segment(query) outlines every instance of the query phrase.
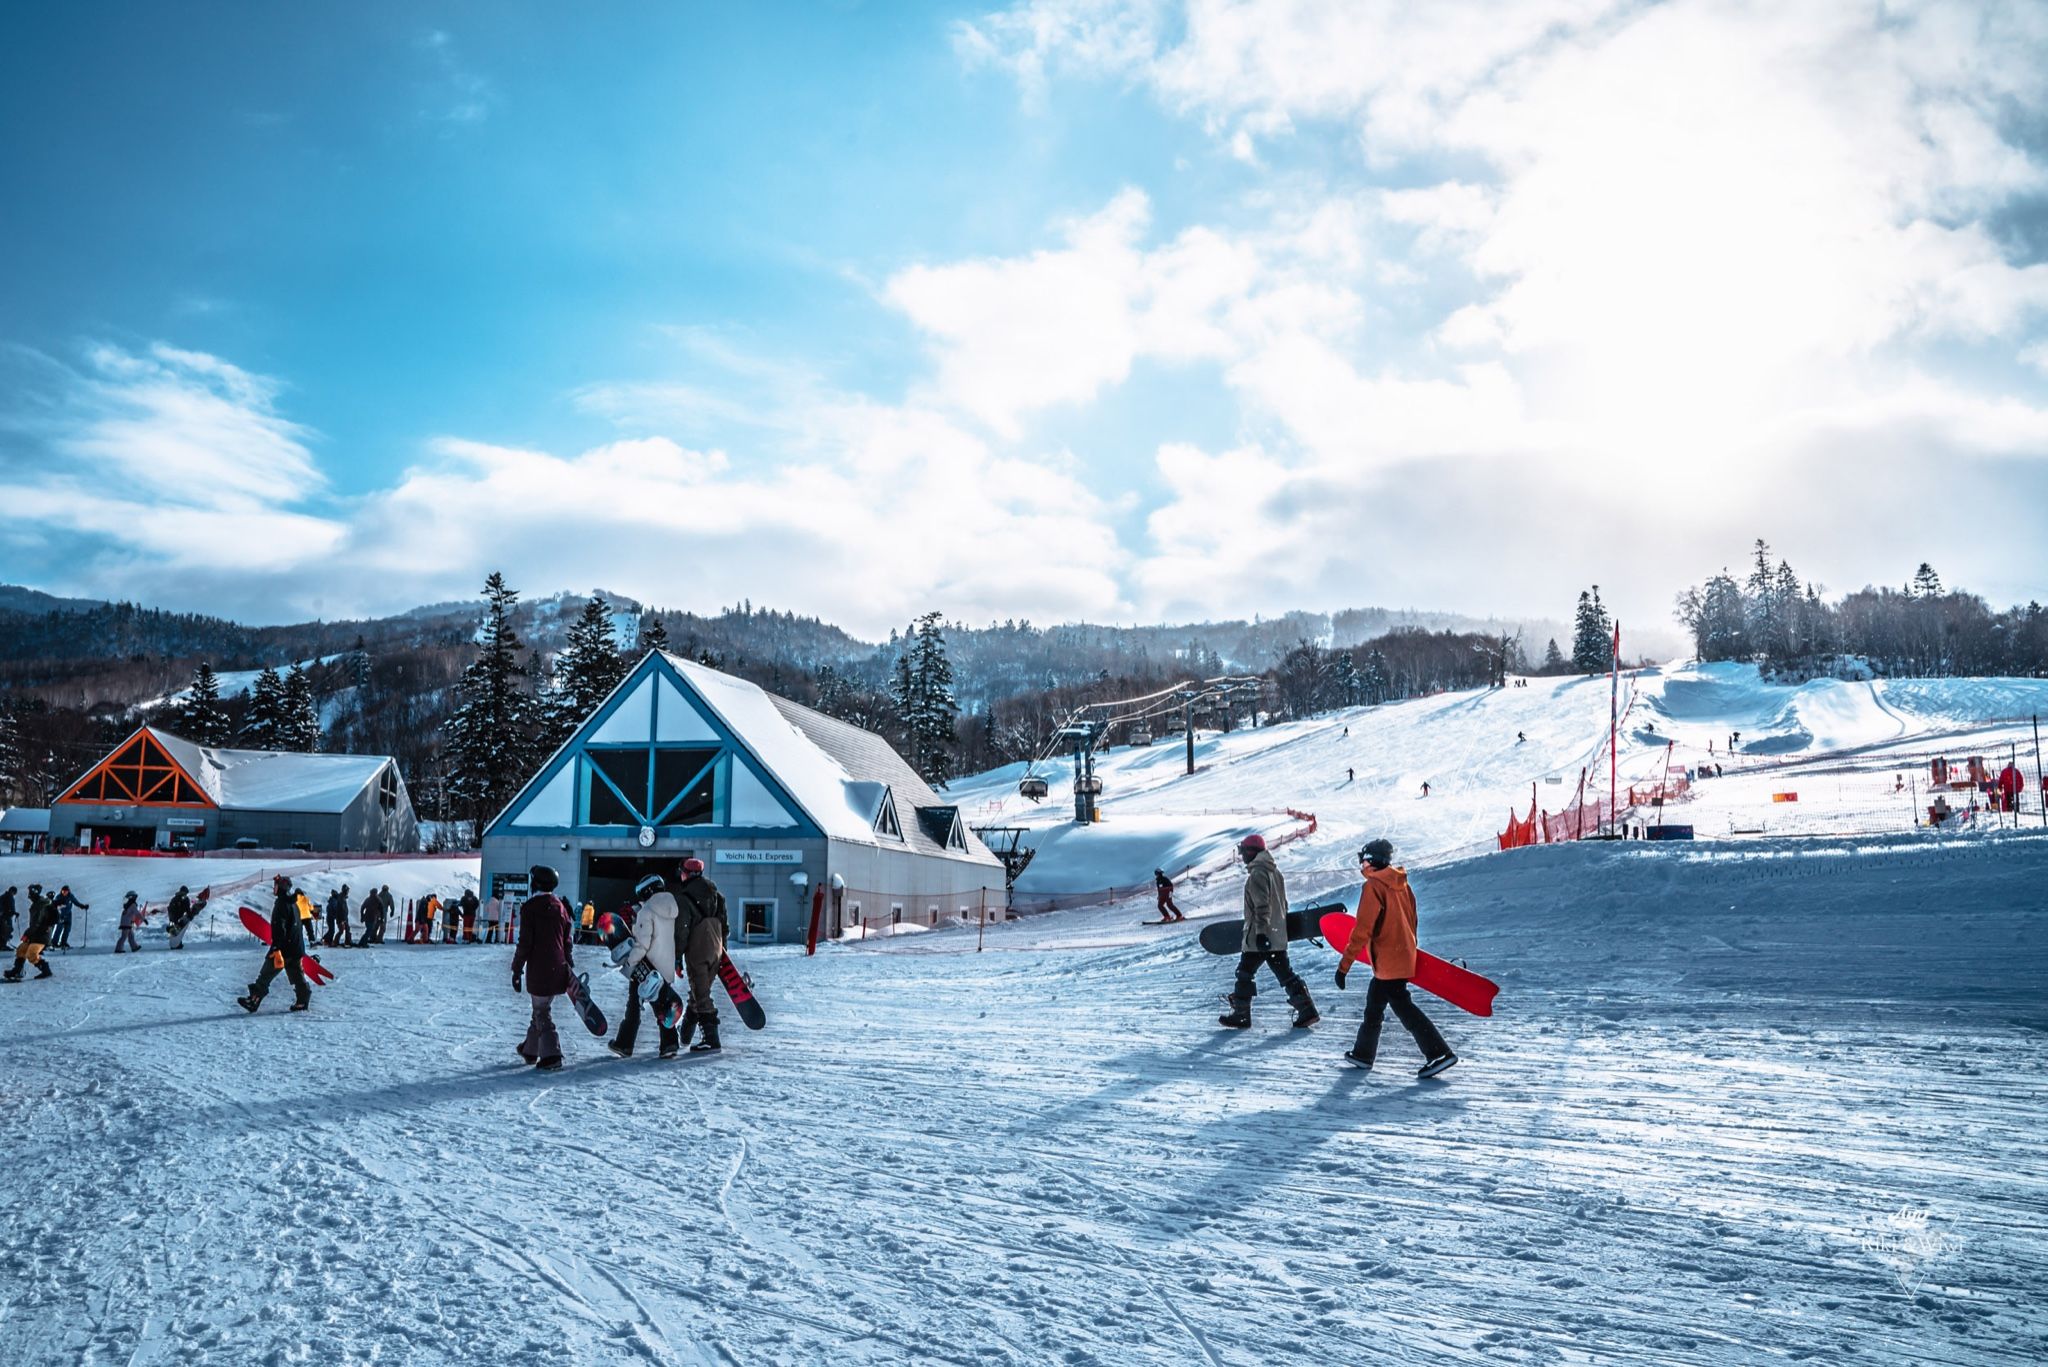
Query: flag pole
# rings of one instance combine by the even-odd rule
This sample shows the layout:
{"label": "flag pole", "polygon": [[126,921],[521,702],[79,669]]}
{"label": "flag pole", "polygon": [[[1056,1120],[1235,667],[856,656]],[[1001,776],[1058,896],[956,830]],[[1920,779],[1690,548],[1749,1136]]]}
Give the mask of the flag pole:
{"label": "flag pole", "polygon": [[2044,778],[2038,713],[2032,717],[2035,743],[2037,768],[2037,780],[2043,805],[2042,813],[2044,826],[2048,826],[2048,778]]}
{"label": "flag pole", "polygon": [[1617,618],[1614,630],[1610,677],[1610,798],[1609,818],[1611,834],[1619,835],[1618,804],[1618,678],[1620,639],[1620,626]]}

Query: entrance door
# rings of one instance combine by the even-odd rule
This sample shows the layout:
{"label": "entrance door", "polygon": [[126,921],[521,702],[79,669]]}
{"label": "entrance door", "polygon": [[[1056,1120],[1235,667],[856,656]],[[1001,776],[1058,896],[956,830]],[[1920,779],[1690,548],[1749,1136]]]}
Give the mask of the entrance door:
{"label": "entrance door", "polygon": [[594,904],[599,913],[613,912],[630,899],[637,883],[651,873],[660,875],[672,894],[678,885],[680,863],[691,852],[686,851],[653,857],[622,855],[585,854],[579,896]]}
{"label": "entrance door", "polygon": [[777,899],[742,899],[741,904],[741,922],[740,935],[743,943],[762,941],[774,942],[776,934]]}

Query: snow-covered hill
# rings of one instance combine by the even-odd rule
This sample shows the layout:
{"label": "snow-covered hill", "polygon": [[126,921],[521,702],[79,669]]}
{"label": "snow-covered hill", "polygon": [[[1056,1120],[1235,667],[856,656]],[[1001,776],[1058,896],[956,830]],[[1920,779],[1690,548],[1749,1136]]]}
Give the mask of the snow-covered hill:
{"label": "snow-covered hill", "polygon": [[[1025,825],[1040,852],[1017,886],[1024,898],[1142,884],[1153,869],[1228,869],[1231,846],[1248,829],[1274,837],[1302,828],[1290,811],[1314,813],[1318,831],[1291,849],[1293,865],[1340,878],[1353,872],[1352,852],[1368,838],[1392,838],[1410,863],[1427,863],[1491,848],[1511,809],[1526,815],[1533,799],[1548,811],[1568,806],[1586,769],[1593,793],[1606,793],[1610,686],[1605,678],[1530,678],[1523,687],[1451,693],[1235,733],[1199,732],[1191,777],[1180,737],[1098,753],[1102,823],[1087,829],[1072,824],[1072,762],[1064,757],[1038,769],[1051,783],[1051,797],[1037,805],[1017,796],[1022,764],[955,781],[951,790],[974,825]],[[1723,777],[1706,779],[1663,819],[1694,824],[1702,835],[1872,833],[1909,830],[1925,801],[1925,760],[1935,754],[2032,755],[2031,713],[2048,712],[2048,681],[2020,679],[1903,680],[1854,683],[1825,680],[1789,687],[1764,683],[1751,665],[1647,669],[1624,681],[1619,782],[1655,782],[1667,761],[1684,770],[1719,763]]]}

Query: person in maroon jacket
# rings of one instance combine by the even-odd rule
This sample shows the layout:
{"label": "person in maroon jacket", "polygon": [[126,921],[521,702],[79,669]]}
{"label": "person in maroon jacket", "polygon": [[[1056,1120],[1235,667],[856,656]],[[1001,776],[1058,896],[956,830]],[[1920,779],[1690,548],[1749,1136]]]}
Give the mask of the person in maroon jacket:
{"label": "person in maroon jacket", "polygon": [[533,892],[520,909],[518,938],[511,970],[514,992],[525,991],[531,996],[531,1020],[525,1039],[516,1049],[521,1057],[541,1070],[551,1071],[562,1067],[561,1044],[552,1016],[552,998],[567,991],[573,969],[571,918],[566,905],[554,893],[559,877],[551,866],[533,866],[528,873]]}

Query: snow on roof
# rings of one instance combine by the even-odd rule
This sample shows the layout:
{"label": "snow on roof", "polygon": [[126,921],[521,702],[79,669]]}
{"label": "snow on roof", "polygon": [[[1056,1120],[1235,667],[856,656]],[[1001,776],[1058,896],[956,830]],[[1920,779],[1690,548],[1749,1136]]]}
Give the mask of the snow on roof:
{"label": "snow on roof", "polygon": [[874,829],[882,787],[894,793],[905,845],[922,853],[993,862],[993,856],[969,833],[966,854],[932,840],[910,813],[913,809],[944,804],[884,739],[772,694],[750,682],[668,653],[665,658],[830,838],[866,844],[886,843]]}
{"label": "snow on roof", "polygon": [[0,834],[13,835],[31,835],[48,834],[50,825],[50,811],[46,808],[15,807],[0,811]]}
{"label": "snow on roof", "polygon": [[341,813],[391,761],[389,757],[275,752],[204,747],[150,726],[149,734],[223,809],[313,813]]}

